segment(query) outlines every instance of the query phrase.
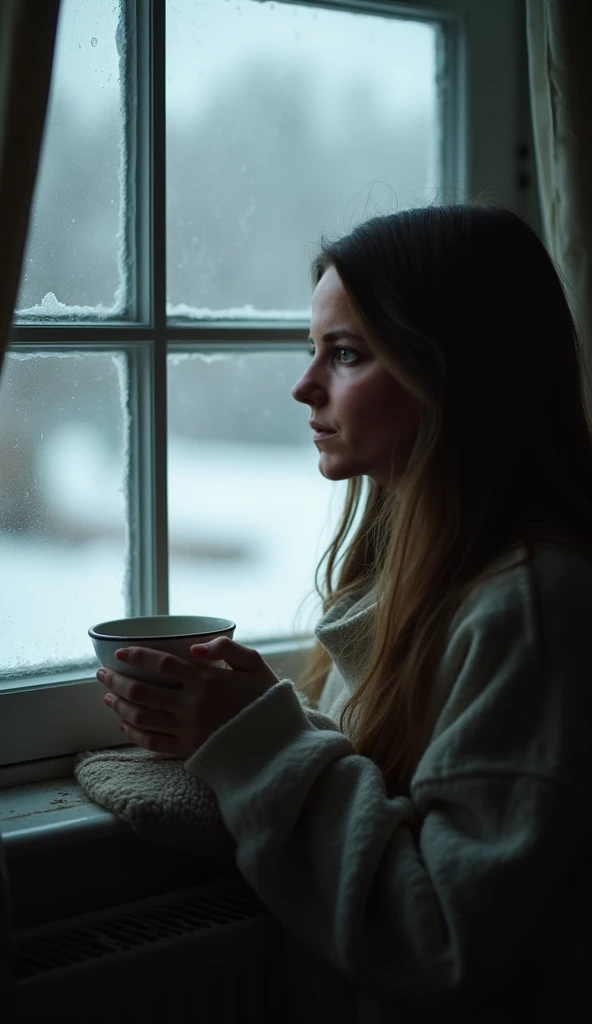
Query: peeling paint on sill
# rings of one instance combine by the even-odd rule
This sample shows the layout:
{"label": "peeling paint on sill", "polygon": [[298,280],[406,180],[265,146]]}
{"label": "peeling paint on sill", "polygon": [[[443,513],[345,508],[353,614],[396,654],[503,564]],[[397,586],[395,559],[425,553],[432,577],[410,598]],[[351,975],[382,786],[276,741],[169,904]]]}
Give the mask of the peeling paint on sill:
{"label": "peeling paint on sill", "polygon": [[130,831],[128,826],[110,812],[89,800],[73,778],[63,778],[40,783],[33,783],[0,791],[0,833],[7,858],[58,845],[71,844],[105,836],[113,833]]}

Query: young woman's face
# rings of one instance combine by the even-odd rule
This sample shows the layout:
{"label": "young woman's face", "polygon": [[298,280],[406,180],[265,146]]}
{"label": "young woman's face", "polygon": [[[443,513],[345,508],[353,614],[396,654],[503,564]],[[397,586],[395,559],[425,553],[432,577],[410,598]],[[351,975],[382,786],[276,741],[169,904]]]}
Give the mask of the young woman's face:
{"label": "young woman's face", "polygon": [[414,400],[377,360],[362,337],[344,288],[335,268],[329,267],[319,282],[313,295],[310,337],[312,360],[307,370],[292,390],[293,397],[311,408],[310,422],[319,454],[319,470],[326,479],[339,480],[365,475],[384,487],[390,483],[392,458],[396,445],[395,474],[403,470],[401,459],[407,460],[417,421],[417,408]]}

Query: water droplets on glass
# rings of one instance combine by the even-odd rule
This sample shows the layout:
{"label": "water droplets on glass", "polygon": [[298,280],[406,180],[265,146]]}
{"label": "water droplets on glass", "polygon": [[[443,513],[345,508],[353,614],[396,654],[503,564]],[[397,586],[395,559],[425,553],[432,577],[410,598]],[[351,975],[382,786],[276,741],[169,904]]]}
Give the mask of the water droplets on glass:
{"label": "water droplets on glass", "polygon": [[127,363],[121,353],[83,353],[44,351],[32,354],[8,353],[0,386],[0,558],[4,580],[0,595],[0,634],[3,638],[0,677],[71,669],[94,664],[94,654],[86,631],[95,622],[129,613],[127,498]]}
{"label": "water droplets on glass", "polygon": [[16,309],[16,321],[99,319],[123,315],[127,303],[128,255],[126,251],[124,224],[124,132],[120,80],[126,53],[118,54],[116,38],[124,0],[96,0],[92,3],[61,0],[52,82],[45,132]]}

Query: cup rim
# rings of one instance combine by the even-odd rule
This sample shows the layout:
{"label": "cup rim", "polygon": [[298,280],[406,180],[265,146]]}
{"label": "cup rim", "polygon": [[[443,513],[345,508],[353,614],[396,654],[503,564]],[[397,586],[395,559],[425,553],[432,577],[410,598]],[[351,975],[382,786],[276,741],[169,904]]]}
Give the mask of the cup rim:
{"label": "cup rim", "polygon": [[[227,624],[221,629],[214,629],[202,631],[193,631],[178,633],[160,633],[152,635],[126,635],[101,632],[99,628],[104,623],[99,623],[88,629],[88,635],[93,639],[119,642],[123,643],[136,641],[139,647],[143,641],[154,641],[184,639],[191,637],[199,637],[218,636],[236,628],[236,623],[231,620],[219,619]],[[133,616],[134,620],[179,617],[185,616],[151,615],[149,616]],[[107,620],[106,624],[112,624],[118,621],[126,621],[122,620]],[[214,616],[194,616],[198,618],[217,618]]]}

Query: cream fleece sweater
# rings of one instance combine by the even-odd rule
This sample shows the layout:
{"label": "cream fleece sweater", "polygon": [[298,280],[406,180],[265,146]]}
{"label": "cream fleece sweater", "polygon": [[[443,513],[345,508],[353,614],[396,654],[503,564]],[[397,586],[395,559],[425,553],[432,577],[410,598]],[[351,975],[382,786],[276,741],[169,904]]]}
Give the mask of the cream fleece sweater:
{"label": "cream fleece sweater", "polygon": [[318,623],[317,634],[335,663],[319,705],[333,731],[309,720],[291,681],[282,681],[215,733],[184,763],[187,771],[208,783],[217,795],[224,823],[237,843],[237,864],[249,883],[286,928],[324,961],[347,994],[339,1011],[327,1004],[324,1021],[438,1020],[447,1012],[470,1021],[535,1019],[540,1007],[571,1012],[572,1001],[592,993],[592,666],[592,562],[565,546],[545,545],[528,567],[515,564],[525,553],[519,548],[498,563],[508,570],[477,588],[453,619],[429,709],[434,732],[414,775],[409,797],[388,798],[380,772],[371,760],[355,754],[349,738],[334,729],[333,721],[350,692],[358,685],[364,658],[351,653],[373,610],[372,597],[345,600]]}

